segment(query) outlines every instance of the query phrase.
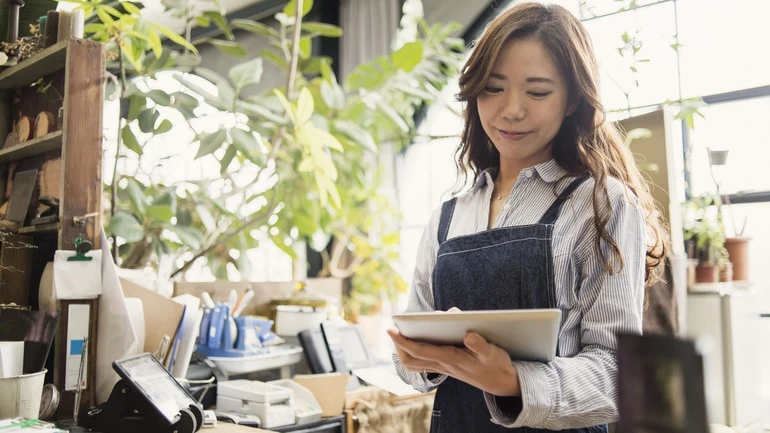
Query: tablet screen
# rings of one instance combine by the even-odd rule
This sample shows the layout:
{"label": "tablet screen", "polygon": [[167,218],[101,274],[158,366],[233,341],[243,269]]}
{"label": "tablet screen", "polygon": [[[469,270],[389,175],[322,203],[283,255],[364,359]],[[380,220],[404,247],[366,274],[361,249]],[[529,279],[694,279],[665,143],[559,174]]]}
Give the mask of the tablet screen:
{"label": "tablet screen", "polygon": [[162,366],[151,354],[145,354],[124,360],[116,361],[116,365],[123,371],[118,371],[124,379],[133,383],[142,393],[146,395],[150,403],[167,419],[169,423],[173,423],[180,409],[198,404]]}

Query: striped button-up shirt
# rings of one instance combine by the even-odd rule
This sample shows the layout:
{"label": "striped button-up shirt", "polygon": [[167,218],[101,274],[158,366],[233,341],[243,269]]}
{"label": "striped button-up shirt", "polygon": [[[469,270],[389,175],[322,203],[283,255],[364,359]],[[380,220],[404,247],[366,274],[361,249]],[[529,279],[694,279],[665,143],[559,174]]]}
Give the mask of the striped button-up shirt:
{"label": "striped button-up shirt", "polygon": [[[612,212],[606,229],[621,251],[624,265],[620,271],[608,273],[602,265],[602,259],[594,244],[597,236],[592,205],[593,179],[585,181],[562,207],[554,226],[552,245],[557,306],[562,310],[562,322],[559,335],[559,356],[550,363],[512,361],[519,375],[523,410],[515,414],[499,408],[494,395],[484,395],[493,422],[512,428],[523,426],[558,430],[599,425],[615,421],[617,417],[616,396],[617,367],[616,352],[616,334],[621,333],[641,333],[644,291],[646,241],[644,217],[636,199],[618,179],[608,178],[608,191]],[[567,172],[552,160],[522,171],[494,223],[494,228],[537,223],[555,199],[554,186]],[[441,208],[435,210],[422,236],[406,312],[434,311],[432,276],[439,246],[437,236]],[[458,198],[447,238],[486,231],[493,188],[493,172],[485,170],[468,193]],[[435,388],[446,378],[440,376],[430,380],[421,373],[406,371],[394,353],[397,370],[404,381],[425,393]],[[560,180],[557,191],[563,190],[574,178]],[[602,241],[602,249],[608,257],[611,248]]]}

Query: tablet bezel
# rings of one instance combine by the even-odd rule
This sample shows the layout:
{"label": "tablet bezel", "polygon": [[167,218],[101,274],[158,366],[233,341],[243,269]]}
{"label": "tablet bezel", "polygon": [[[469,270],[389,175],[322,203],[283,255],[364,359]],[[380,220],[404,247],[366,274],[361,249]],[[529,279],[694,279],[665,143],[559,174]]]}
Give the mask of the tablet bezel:
{"label": "tablet bezel", "polygon": [[[435,344],[441,344],[462,346],[465,335],[470,331],[475,331],[489,340],[492,334],[500,341],[490,341],[506,350],[515,359],[549,362],[556,356],[562,313],[560,309],[517,309],[515,310],[484,310],[444,312],[440,311],[429,312],[399,313],[392,316],[396,326],[404,337],[418,341]],[[527,335],[537,336],[536,341],[526,341]],[[527,328],[511,328],[511,325],[526,324]],[[518,338],[522,341],[515,341],[516,347],[511,347],[510,343]],[[524,332],[515,332],[520,329]]]}

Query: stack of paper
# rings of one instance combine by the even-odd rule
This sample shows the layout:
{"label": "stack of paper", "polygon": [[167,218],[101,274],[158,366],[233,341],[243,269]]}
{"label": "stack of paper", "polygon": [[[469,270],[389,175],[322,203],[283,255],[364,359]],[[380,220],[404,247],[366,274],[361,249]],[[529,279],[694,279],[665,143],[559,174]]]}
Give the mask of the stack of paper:
{"label": "stack of paper", "polygon": [[21,375],[23,372],[24,350],[24,341],[0,341],[0,378],[4,378]]}

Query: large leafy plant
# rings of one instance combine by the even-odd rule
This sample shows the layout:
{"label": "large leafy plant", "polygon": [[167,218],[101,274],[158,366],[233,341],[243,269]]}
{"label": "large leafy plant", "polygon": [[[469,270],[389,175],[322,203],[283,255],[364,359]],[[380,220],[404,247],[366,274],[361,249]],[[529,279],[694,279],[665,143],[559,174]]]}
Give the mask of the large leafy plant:
{"label": "large leafy plant", "polygon": [[[304,240],[320,252],[334,239],[325,274],[353,278],[353,290],[349,303],[355,311],[365,312],[378,304],[383,293],[391,297],[407,287],[394,266],[399,256],[398,216],[393,197],[384,192],[386,160],[381,160],[383,146],[398,151],[412,142],[416,135],[415,114],[425,105],[439,101],[440,90],[459,68],[464,42],[452,37],[456,25],[428,25],[420,19],[418,36],[386,55],[359,66],[340,84],[328,58],[312,55],[311,40],[319,36],[340,37],[343,30],[329,24],[302,21],[313,5],[312,0],[292,1],[276,17],[277,27],[249,20],[235,20],[223,24],[223,17],[211,13],[199,22],[255,33],[268,39],[272,48],[231,68],[226,77],[200,67],[173,68],[167,48],[157,52],[154,39],[146,36],[138,22],[113,33],[102,30],[110,21],[97,12],[102,21],[87,28],[95,38],[110,36],[125,57],[131,46],[133,74],[127,74],[121,93],[124,105],[117,158],[138,161],[133,172],[117,170],[108,190],[113,192],[113,210],[108,230],[115,236],[122,266],[141,267],[170,254],[174,260],[174,275],[187,270],[195,263],[204,263],[217,278],[247,278],[251,268],[246,252],[268,240],[294,258],[294,244]],[[219,164],[218,174],[169,184],[141,167],[146,149],[171,140],[172,134],[188,134],[190,155],[204,164]],[[287,85],[256,92],[266,60],[286,70]],[[208,41],[230,53],[243,54],[234,41]],[[194,46],[175,37],[170,39],[194,54]],[[118,9],[107,11],[113,21],[126,20]],[[336,258],[352,254],[352,262],[345,266]],[[153,79],[163,76],[165,85],[159,86]],[[137,15],[130,7],[121,13]],[[212,119],[226,119],[217,126]],[[177,85],[168,86],[169,76]],[[133,48],[144,44],[144,51]]]}

